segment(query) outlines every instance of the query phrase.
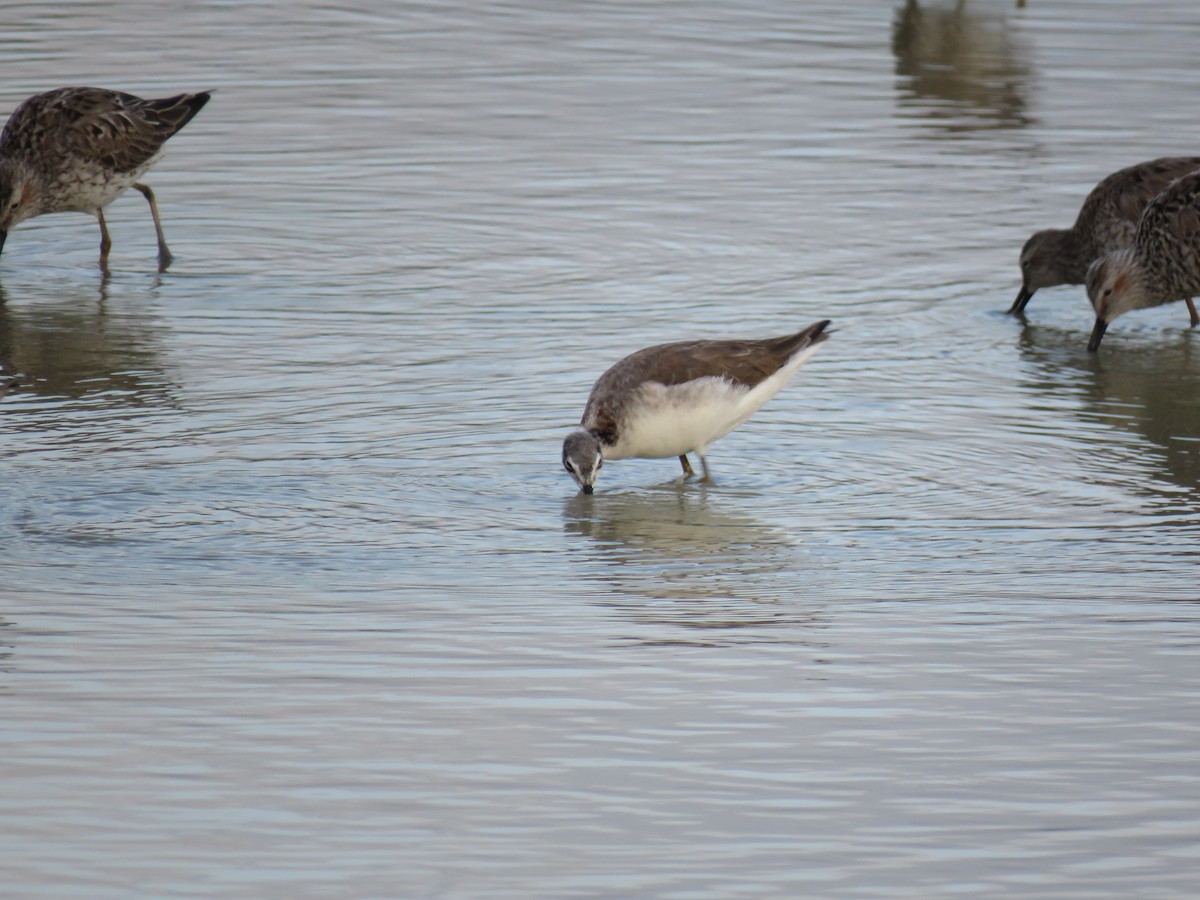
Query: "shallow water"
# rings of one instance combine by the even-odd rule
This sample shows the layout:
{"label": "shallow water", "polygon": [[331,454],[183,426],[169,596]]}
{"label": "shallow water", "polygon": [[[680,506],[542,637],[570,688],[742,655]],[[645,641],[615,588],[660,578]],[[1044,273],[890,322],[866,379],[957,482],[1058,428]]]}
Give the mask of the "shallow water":
{"label": "shallow water", "polygon": [[[1192,897],[1200,848],[1200,691],[1194,661],[1200,630],[1200,342],[1181,305],[1129,315],[1113,325],[1099,354],[1085,353],[1092,317],[1081,287],[1039,290],[1022,321],[1004,314],[1018,289],[1017,250],[1033,229],[1067,225],[1095,180],[1132,161],[1195,150],[1200,15],[1190,2],[941,5],[754,2],[262,5],[61,4],[10,9],[1,38],[4,113],[33,91],[86,82],[153,95],[206,87],[218,92],[151,174],[176,264],[157,275],[150,218],[136,193],[110,206],[111,274],[97,270],[98,228],[85,216],[41,217],[13,232],[0,259],[0,363],[22,383],[0,401],[0,534],[7,549],[0,626],[0,843],[12,896],[985,896]],[[596,375],[627,351],[683,337],[772,335],[829,317],[838,331],[791,386],[711,452],[715,485],[678,485],[672,460],[612,463],[592,498],[575,496],[557,455]]]}

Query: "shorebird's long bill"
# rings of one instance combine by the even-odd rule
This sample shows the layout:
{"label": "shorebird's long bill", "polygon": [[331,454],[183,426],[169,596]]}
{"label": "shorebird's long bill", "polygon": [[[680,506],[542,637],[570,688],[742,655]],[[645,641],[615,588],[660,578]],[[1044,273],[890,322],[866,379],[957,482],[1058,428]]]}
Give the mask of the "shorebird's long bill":
{"label": "shorebird's long bill", "polygon": [[1104,319],[1097,317],[1095,323],[1087,348],[1089,352],[1096,352],[1102,340],[1108,326],[1108,324]]}
{"label": "shorebird's long bill", "polygon": [[1033,295],[1034,291],[1029,291],[1023,284],[1009,311],[1010,314],[1015,314],[1023,312],[1026,306]]}
{"label": "shorebird's long bill", "polygon": [[587,484],[582,485],[582,492],[586,495],[592,495],[594,491],[594,486]]}

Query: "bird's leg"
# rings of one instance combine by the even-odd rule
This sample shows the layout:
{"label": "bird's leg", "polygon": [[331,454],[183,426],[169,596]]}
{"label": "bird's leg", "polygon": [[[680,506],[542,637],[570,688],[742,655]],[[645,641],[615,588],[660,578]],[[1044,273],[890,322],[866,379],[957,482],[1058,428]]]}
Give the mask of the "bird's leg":
{"label": "bird's leg", "polygon": [[696,475],[688,460],[686,454],[681,454],[679,457],[683,472],[681,479],[685,480]]}
{"label": "bird's leg", "polygon": [[147,200],[152,214],[158,245],[160,271],[165,269],[173,262],[173,257],[168,248],[165,239],[154,194],[149,186],[140,183],[136,183],[132,186],[139,191]]}
{"label": "bird's leg", "polygon": [[102,269],[107,269],[107,261],[111,245],[111,239],[106,224],[102,209],[97,209],[96,213],[98,220],[101,233],[100,255],[99,264]]}
{"label": "bird's leg", "polygon": [[711,483],[712,480],[707,462],[706,457],[698,454],[701,462],[703,474],[700,480],[703,483]]}
{"label": "bird's leg", "polygon": [[1191,324],[1193,328],[1200,324],[1200,314],[1198,314],[1192,298],[1184,298],[1189,312]]}

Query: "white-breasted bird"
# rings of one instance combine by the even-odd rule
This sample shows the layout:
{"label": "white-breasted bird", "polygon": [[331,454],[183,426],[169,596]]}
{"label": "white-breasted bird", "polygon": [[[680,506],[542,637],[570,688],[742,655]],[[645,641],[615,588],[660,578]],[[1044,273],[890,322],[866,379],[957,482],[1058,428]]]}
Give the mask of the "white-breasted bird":
{"label": "white-breasted bird", "polygon": [[695,474],[686,456],[694,452],[700,459],[704,480],[710,479],[705,453],[714,441],[735,429],[787,384],[790,379],[828,337],[826,319],[793,334],[758,340],[695,340],[664,344],[642,349],[622,359],[599,377],[592,389],[578,429],[563,441],[562,464],[584,493],[591,494],[600,469],[606,460],[679,457],[685,478]]}

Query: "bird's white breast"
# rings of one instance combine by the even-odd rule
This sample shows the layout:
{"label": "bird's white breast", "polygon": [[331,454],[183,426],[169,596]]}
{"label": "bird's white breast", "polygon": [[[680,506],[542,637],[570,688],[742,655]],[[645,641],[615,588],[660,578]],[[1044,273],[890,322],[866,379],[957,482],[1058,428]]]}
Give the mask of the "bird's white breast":
{"label": "bird's white breast", "polygon": [[725,426],[749,391],[722,378],[706,377],[681,385],[665,386],[653,381],[639,386],[637,399],[627,410],[628,419],[622,424],[617,444],[607,450],[605,455],[613,460],[629,457],[656,458],[677,456],[706,446],[726,431]]}
{"label": "bird's white breast", "polygon": [[615,445],[604,450],[607,459],[670,457],[696,451],[704,452],[707,446],[744,422],[783,387],[818,347],[812,346],[794,355],[785,366],[752,389],[720,377],[704,377],[683,384],[668,386],[655,382],[646,382],[639,386],[637,399],[629,405]]}

